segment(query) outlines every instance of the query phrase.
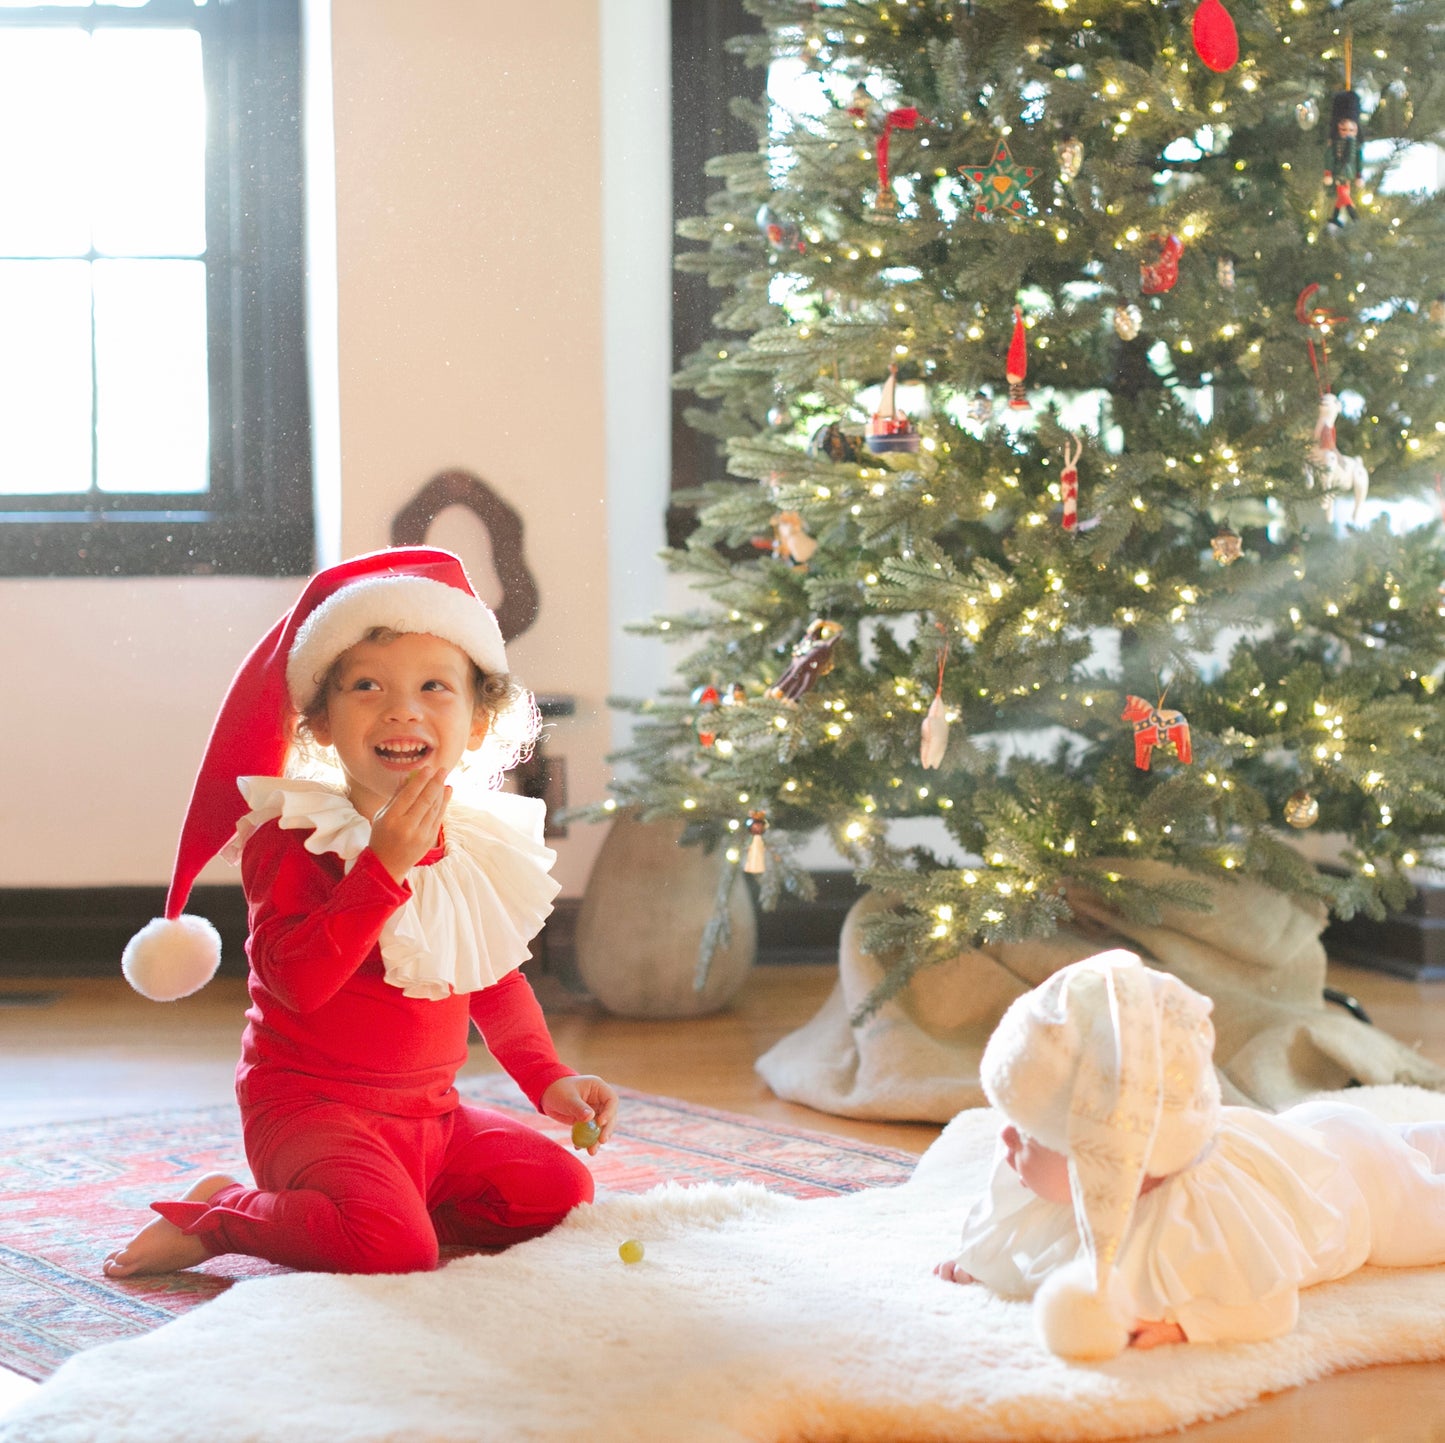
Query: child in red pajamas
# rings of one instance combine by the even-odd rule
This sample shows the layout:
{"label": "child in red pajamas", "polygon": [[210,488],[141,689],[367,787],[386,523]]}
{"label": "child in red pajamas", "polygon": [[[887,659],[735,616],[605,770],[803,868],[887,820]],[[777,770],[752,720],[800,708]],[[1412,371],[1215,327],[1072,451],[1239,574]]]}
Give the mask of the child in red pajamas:
{"label": "child in red pajamas", "polygon": [[[501,633],[453,555],[425,547],[365,555],[322,572],[243,664],[221,708],[187,814],[164,918],[150,924],[126,948],[124,972],[144,995],[168,1001],[204,986],[219,960],[219,942],[209,924],[181,912],[196,874],[218,850],[240,860],[249,913],[250,1002],[236,1086],[254,1188],[219,1173],[204,1178],[104,1262],[110,1278],[178,1269],[233,1251],[308,1270],[397,1273],[436,1267],[440,1243],[495,1247],[541,1234],[593,1195],[590,1171],[572,1154],[524,1123],[460,1102],[454,1083],[474,1021],[493,1055],[540,1111],[563,1124],[593,1120],[603,1143],[613,1127],[617,1095],[601,1078],[579,1076],[558,1061],[536,998],[518,968],[555,895],[539,802],[495,791],[479,806],[451,805],[447,778],[466,752],[487,748],[497,776],[533,739],[537,717],[530,696],[509,682]],[[299,734],[335,750],[345,788],[283,775]]]}

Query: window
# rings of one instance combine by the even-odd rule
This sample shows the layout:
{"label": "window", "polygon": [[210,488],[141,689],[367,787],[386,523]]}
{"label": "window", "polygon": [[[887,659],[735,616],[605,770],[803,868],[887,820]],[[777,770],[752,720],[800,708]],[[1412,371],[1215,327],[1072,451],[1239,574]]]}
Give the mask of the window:
{"label": "window", "polygon": [[0,0],[0,443],[0,576],[299,574],[312,560],[310,433],[305,361],[300,88],[300,0]]}

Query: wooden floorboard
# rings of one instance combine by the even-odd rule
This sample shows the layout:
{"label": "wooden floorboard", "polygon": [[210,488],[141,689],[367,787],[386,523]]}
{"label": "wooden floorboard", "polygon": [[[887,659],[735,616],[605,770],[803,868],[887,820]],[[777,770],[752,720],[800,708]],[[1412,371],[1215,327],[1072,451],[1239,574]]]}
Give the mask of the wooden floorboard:
{"label": "wooden floorboard", "polygon": [[[196,996],[171,1005],[148,1004],[118,980],[13,978],[0,981],[0,1118],[10,1125],[137,1113],[229,1102],[245,999],[242,982],[219,978]],[[833,982],[831,966],[758,967],[735,1003],[719,1015],[688,1021],[639,1022],[609,1017],[545,977],[537,982],[561,1056],[581,1071],[597,1072],[619,1085],[921,1153],[939,1132],[934,1125],[850,1121],[778,1100],[752,1068],[757,1055],[815,1014]],[[1445,1363],[1369,1369],[1325,1379],[1270,1399],[1240,1414],[1166,1436],[1198,1443],[1445,1443]],[[1445,1064],[1445,982],[1418,983],[1357,967],[1334,966],[1329,984],[1357,998],[1379,1026]],[[35,1386],[0,1369],[0,1412]],[[490,1070],[485,1053],[477,1048],[468,1069]]]}

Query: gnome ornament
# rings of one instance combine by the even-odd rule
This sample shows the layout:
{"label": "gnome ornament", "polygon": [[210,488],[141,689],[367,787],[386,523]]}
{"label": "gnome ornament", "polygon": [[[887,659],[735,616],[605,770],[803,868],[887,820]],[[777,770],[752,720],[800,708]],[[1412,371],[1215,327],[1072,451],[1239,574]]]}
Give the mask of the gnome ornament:
{"label": "gnome ornament", "polygon": [[1016,305],[1013,309],[1014,322],[1011,340],[1006,361],[1005,375],[1008,388],[1008,407],[1015,410],[1028,410],[1032,408],[1023,388],[1027,370],[1027,356],[1026,335],[1021,308]]}

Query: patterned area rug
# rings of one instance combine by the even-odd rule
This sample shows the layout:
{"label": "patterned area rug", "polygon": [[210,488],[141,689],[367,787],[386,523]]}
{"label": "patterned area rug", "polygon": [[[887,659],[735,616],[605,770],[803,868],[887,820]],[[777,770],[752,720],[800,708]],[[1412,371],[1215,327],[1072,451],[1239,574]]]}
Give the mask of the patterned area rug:
{"label": "patterned area rug", "polygon": [[[220,1170],[245,1176],[236,1108],[228,1106],[0,1131],[0,1363],[25,1377],[42,1380],[74,1352],[144,1334],[226,1290],[237,1279],[284,1273],[286,1269],[244,1257],[224,1257],[179,1274],[124,1283],[106,1281],[98,1267],[103,1256],[140,1226],[153,1199],[179,1196],[201,1173]],[[907,1153],[620,1089],[625,1105],[614,1140],[590,1161],[601,1194],[639,1193],[666,1181],[688,1184],[752,1182],[795,1198],[825,1197],[902,1183],[917,1160]],[[561,1140],[565,1130],[536,1114],[508,1077],[493,1075],[460,1080],[465,1099],[523,1118]]]}

